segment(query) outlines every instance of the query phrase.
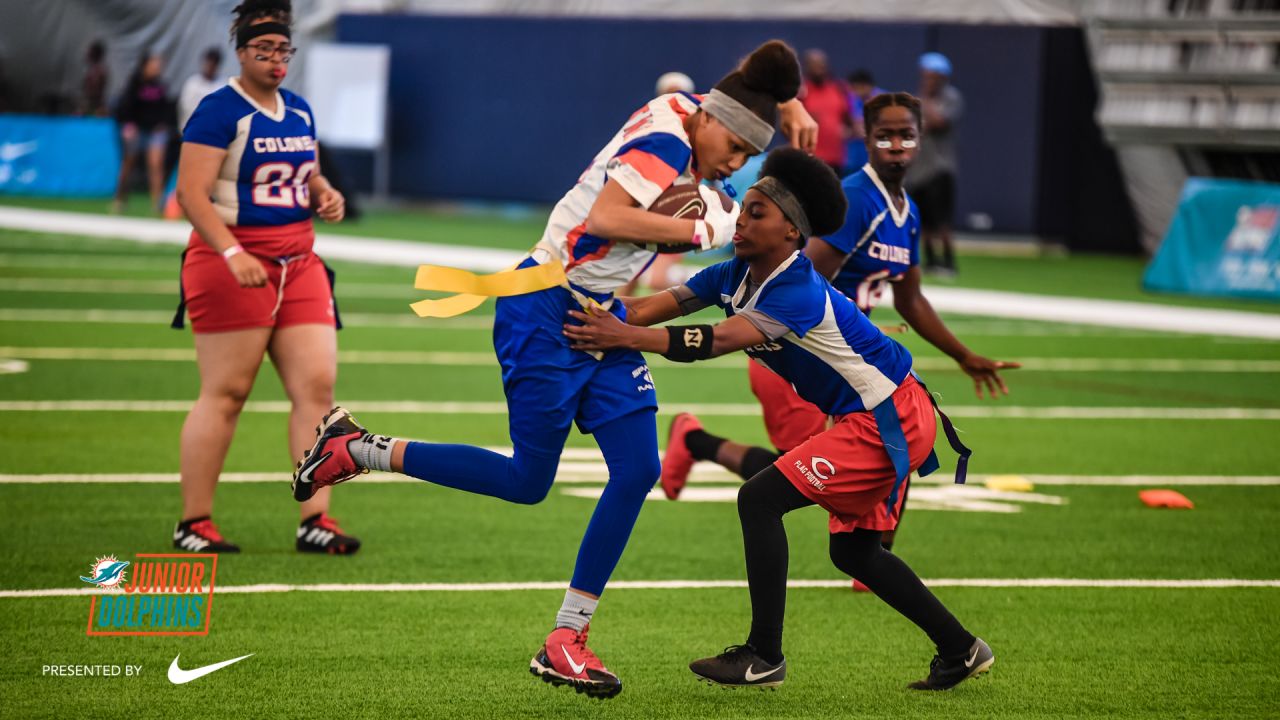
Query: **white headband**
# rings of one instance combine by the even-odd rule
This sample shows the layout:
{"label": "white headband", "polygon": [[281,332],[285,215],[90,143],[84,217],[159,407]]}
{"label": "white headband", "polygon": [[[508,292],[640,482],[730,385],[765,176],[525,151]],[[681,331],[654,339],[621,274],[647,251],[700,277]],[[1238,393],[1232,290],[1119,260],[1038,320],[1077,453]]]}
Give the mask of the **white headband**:
{"label": "white headband", "polygon": [[758,153],[763,152],[771,142],[775,130],[772,126],[731,96],[714,88],[702,103],[701,107],[723,124],[732,132],[740,137]]}

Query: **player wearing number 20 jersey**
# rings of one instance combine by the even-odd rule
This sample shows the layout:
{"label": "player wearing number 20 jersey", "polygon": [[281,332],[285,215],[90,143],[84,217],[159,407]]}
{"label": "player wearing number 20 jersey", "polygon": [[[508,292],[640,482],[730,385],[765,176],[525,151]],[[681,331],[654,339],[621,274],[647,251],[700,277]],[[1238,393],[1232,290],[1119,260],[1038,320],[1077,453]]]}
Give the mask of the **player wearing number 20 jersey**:
{"label": "player wearing number 20 jersey", "polygon": [[281,327],[304,323],[335,324],[335,313],[324,265],[312,252],[314,239],[308,183],[317,167],[315,123],[309,106],[301,97],[281,87],[274,110],[261,106],[246,94],[235,77],[227,85],[203,99],[184,129],[183,141],[227,150],[211,192],[214,209],[246,251],[263,261],[270,277],[266,287],[241,288],[226,270],[226,262],[193,231],[183,272],[185,300],[195,332],[212,332],[259,327]]}
{"label": "player wearing number 20 jersey", "polygon": [[213,189],[213,203],[220,217],[228,226],[281,226],[308,220],[310,212],[307,182],[316,167],[316,134],[311,107],[299,96],[282,88],[274,112],[261,107],[245,93],[233,78],[227,85],[204,98],[184,129],[183,141],[227,149],[227,155]]}

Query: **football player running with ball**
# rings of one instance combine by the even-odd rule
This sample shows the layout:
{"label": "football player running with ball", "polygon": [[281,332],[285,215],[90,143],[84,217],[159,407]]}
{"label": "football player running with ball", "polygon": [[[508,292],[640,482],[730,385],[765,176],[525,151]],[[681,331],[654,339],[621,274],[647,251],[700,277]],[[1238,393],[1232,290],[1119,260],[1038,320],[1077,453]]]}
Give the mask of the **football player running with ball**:
{"label": "football player running with ball", "polygon": [[523,504],[540,503],[550,490],[571,424],[594,437],[603,453],[610,477],[582,539],[572,578],[552,630],[529,664],[531,672],[552,684],[569,686],[595,697],[614,697],[623,686],[587,645],[588,629],[605,586],[622,554],[646,496],[659,476],[655,391],[642,355],[633,349],[594,354],[572,348],[560,331],[568,310],[595,307],[620,316],[625,310],[613,293],[634,278],[655,257],[654,244],[721,247],[732,238],[739,208],[724,209],[714,188],[699,186],[708,208],[703,219],[675,218],[646,210],[668,189],[724,179],[769,145],[778,121],[798,145],[812,145],[816,127],[795,98],[800,85],[798,60],[790,47],[774,40],[758,48],[706,96],[677,93],[657,97],[635,112],[552,211],[542,241],[509,277],[553,277],[556,281],[523,293],[497,299],[493,343],[501,366],[514,454],[510,457],[477,447],[407,441],[369,433],[340,407],[323,419],[318,439],[294,473],[294,497],[304,501],[318,490],[371,470],[398,472],[440,485]]}
{"label": "football player running with ball", "polygon": [[[824,163],[788,147],[770,152],[757,182],[746,192],[733,241],[735,259],[703,269],[684,286],[627,303],[626,324],[609,313],[570,311],[575,321],[562,330],[583,351],[625,350],[660,353],[672,361],[691,362],[742,350],[793,385],[797,393],[836,421],[832,427],[808,439],[748,480],[737,495],[753,615],[747,642],[689,665],[701,679],[728,686],[778,686],[788,672],[781,647],[789,553],[782,515],[816,503],[830,513],[830,558],[839,569],[866,584],[875,594],[922,629],[937,647],[927,677],[910,685],[918,689],[947,689],[992,667],[995,655],[951,614],[901,559],[881,547],[882,531],[896,524],[907,477],[914,470],[927,474],[938,466],[932,450],[937,426],[931,397],[912,371],[909,351],[882,333],[848,297],[835,289],[800,251],[807,237],[835,232],[843,222],[847,204],[838,179]],[[647,327],[715,304],[729,317],[718,325]],[[956,479],[961,482],[969,451],[960,444],[947,418],[939,413],[954,448],[962,455]]]}

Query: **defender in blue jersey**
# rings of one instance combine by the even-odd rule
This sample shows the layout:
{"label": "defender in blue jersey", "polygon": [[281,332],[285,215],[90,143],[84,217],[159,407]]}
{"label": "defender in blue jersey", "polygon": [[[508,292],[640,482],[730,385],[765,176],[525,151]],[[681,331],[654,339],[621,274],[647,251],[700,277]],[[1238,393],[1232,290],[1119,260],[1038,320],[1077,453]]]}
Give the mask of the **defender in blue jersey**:
{"label": "defender in blue jersey", "polygon": [[[290,41],[290,3],[286,0],[247,0],[237,7],[232,31],[241,72],[228,85],[204,98],[185,126],[177,185],[178,201],[194,228],[182,262],[182,299],[173,326],[182,327],[185,314],[190,313],[201,391],[182,428],[180,459],[183,511],[172,538],[177,549],[199,552],[237,552],[238,547],[223,537],[211,518],[216,486],[240,413],[265,355],[269,353],[290,401],[289,438],[294,455],[309,446],[313,417],[332,406],[336,372],[337,318],[328,271],[314,251],[313,211],[329,223],[344,218],[344,198],[321,174],[317,165],[315,121],[305,100],[280,87],[295,50]],[[301,552],[352,554],[361,546],[329,517],[327,492],[303,505],[294,545]]]}
{"label": "defender in blue jersey", "polygon": [[[889,283],[893,283],[895,308],[907,323],[927,340],[953,358],[974,380],[980,398],[985,386],[992,398],[1007,391],[997,370],[1018,367],[1016,363],[996,362],[972,352],[949,332],[920,290],[919,246],[920,222],[917,209],[903,189],[903,180],[918,149],[920,122],[920,102],[906,92],[877,95],[865,105],[863,114],[869,163],[840,184],[849,206],[842,226],[836,231],[810,240],[803,249],[816,271],[856,304],[863,314],[870,315]],[[749,365],[750,386],[761,403],[767,432],[776,450],[741,445],[706,432],[696,417],[686,413],[674,417],[663,462],[662,485],[668,497],[677,498],[695,461],[712,460],[748,479],[785,453],[826,429],[830,413],[810,402],[780,375],[753,361]],[[876,522],[870,527],[882,531],[886,549],[891,548],[897,526]],[[854,582],[855,589],[866,589]]]}
{"label": "defender in blue jersey", "polygon": [[[830,556],[838,568],[857,579],[928,634],[938,650],[927,677],[911,685],[918,689],[946,689],[990,668],[995,658],[988,646],[965,629],[901,560],[883,548],[874,522],[894,523],[907,477],[914,470],[927,474],[938,466],[932,450],[936,424],[931,397],[911,371],[911,357],[907,350],[878,330],[849,298],[832,287],[799,252],[807,237],[837,230],[846,207],[836,176],[823,163],[799,151],[784,149],[770,153],[758,182],[746,193],[734,238],[735,259],[703,270],[685,286],[627,303],[627,324],[603,312],[569,313],[584,325],[566,324],[563,332],[579,349],[596,351],[620,348],[661,353],[673,361],[697,361],[741,349],[761,361],[832,418],[834,424],[759,472],[742,487],[738,499],[752,606],[752,626],[747,642],[689,665],[704,680],[730,686],[778,686],[785,678],[786,666],[781,647],[788,556],[783,514],[816,503],[831,514]],[[713,305],[722,308],[728,319],[716,325],[646,327]],[[956,479],[962,480],[967,452],[942,414],[949,441],[961,454]]]}

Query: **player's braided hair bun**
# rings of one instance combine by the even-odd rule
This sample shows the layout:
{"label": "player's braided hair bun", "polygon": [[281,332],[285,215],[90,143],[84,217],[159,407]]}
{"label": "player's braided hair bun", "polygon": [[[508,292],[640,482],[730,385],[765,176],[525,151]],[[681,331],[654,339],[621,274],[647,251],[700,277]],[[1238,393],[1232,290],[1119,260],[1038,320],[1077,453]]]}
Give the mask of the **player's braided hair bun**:
{"label": "player's braided hair bun", "polygon": [[232,24],[230,34],[234,40],[240,29],[263,19],[270,19],[289,25],[292,21],[292,5],[291,0],[244,0],[231,11],[235,17]]}
{"label": "player's braided hair bun", "polygon": [[770,125],[776,124],[777,104],[790,100],[797,95],[801,82],[799,61],[793,49],[780,40],[771,40],[758,47],[744,60],[739,68],[730,73],[716,84],[715,89],[728,94]]}
{"label": "player's braided hair bun", "polygon": [[813,235],[824,236],[836,232],[844,223],[848,206],[839,179],[833,170],[823,162],[801,150],[789,147],[782,147],[769,152],[760,170],[760,178],[773,177],[789,190],[799,202],[810,224]]}

